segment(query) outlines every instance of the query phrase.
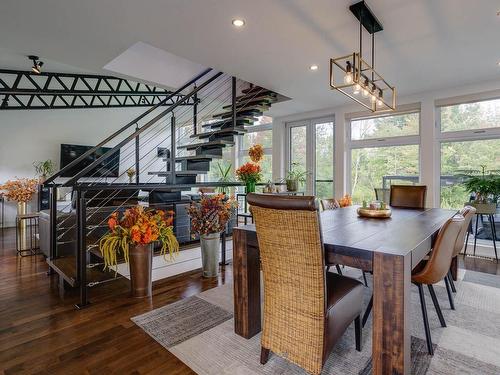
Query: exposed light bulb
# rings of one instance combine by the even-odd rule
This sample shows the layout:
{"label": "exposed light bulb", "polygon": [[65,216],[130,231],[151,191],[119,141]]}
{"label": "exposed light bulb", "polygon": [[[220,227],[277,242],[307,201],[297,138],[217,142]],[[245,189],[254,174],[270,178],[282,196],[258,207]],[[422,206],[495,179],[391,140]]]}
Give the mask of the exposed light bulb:
{"label": "exposed light bulb", "polygon": [[377,102],[377,106],[383,106],[383,104],[382,100],[378,99]]}
{"label": "exposed light bulb", "polygon": [[363,88],[362,93],[363,97],[368,97],[369,93],[369,92],[367,88]]}
{"label": "exposed light bulb", "polygon": [[351,84],[353,81],[353,77],[351,72],[348,72],[344,77],[344,83],[347,84]]}
{"label": "exposed light bulb", "polygon": [[375,95],[371,95],[370,98],[370,100],[372,103],[376,102],[377,99]]}
{"label": "exposed light bulb", "polygon": [[353,94],[357,95],[358,94],[359,94],[361,90],[361,86],[358,82],[357,85],[356,83],[353,89]]}

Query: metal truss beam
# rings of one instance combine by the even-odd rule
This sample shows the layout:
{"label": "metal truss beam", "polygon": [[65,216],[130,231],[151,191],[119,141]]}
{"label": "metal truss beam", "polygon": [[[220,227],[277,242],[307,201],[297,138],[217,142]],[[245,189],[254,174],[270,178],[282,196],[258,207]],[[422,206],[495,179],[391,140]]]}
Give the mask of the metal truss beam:
{"label": "metal truss beam", "polygon": [[[149,107],[159,103],[173,92],[146,84],[111,76],[46,72],[39,74],[28,71],[23,71],[0,69],[0,110],[56,109],[89,108]],[[179,94],[174,96],[164,103],[165,106],[170,106],[182,99],[183,95]],[[183,105],[194,105],[197,99],[189,98]]]}

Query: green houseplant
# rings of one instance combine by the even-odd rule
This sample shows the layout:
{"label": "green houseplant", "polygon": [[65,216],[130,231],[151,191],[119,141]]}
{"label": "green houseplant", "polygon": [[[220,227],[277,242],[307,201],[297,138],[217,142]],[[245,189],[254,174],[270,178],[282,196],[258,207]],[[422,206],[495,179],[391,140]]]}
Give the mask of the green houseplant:
{"label": "green houseplant", "polygon": [[55,165],[53,161],[49,159],[44,161],[34,162],[33,165],[35,168],[36,173],[40,179],[42,183],[46,180],[48,176],[52,175],[55,169]]}
{"label": "green houseplant", "polygon": [[306,182],[306,178],[309,172],[302,170],[302,169],[299,163],[292,163],[290,169],[287,173],[285,179],[286,184],[288,192],[294,192],[298,190],[299,184],[303,184]]}
{"label": "green houseplant", "polygon": [[463,180],[463,184],[465,188],[470,194],[475,196],[474,202],[471,202],[477,209],[481,213],[495,213],[498,200],[500,196],[500,175],[498,170],[491,170],[487,171],[485,166],[481,166],[481,170],[464,170],[459,175]]}

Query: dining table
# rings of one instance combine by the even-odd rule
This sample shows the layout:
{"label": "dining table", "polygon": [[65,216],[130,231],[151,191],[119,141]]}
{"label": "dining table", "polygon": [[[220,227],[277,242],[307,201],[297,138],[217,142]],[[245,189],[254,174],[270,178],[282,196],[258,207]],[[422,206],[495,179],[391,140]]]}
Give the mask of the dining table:
{"label": "dining table", "polygon": [[[321,211],[320,220],[324,249],[325,265],[340,264],[373,273],[372,374],[410,374],[411,364],[410,325],[412,319],[420,318],[410,316],[411,272],[430,251],[438,231],[457,211],[438,208],[412,209],[391,207],[392,215],[388,218],[368,218],[357,216],[357,206]],[[248,339],[261,332],[261,272],[258,239],[254,224],[236,227],[233,231],[234,328],[235,333]]]}

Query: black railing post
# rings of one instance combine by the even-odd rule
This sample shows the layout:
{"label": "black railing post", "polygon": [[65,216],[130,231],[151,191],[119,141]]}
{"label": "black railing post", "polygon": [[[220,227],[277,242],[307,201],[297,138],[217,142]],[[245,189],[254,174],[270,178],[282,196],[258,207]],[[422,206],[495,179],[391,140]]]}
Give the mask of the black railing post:
{"label": "black railing post", "polygon": [[[50,239],[49,260],[52,261],[56,257],[57,237],[57,186],[52,186],[50,189],[50,211],[49,209],[50,216],[50,220],[49,224],[50,228]],[[53,274],[53,270],[50,266],[47,272],[47,276]]]}
{"label": "black railing post", "polygon": [[[198,96],[196,92],[194,96],[193,95],[194,100],[193,109],[193,134],[196,135],[197,133],[197,112],[198,100]],[[196,89],[196,84],[194,84],[194,89]]]}
{"label": "black railing post", "polygon": [[235,128],[236,126],[236,77],[233,76],[232,79],[232,127]]}
{"label": "black railing post", "polygon": [[170,158],[170,176],[171,176],[170,180],[171,184],[175,184],[176,182],[175,170],[176,170],[175,162],[176,146],[176,121],[174,112],[172,112],[171,123],[171,137]]}
{"label": "black railing post", "polygon": [[87,265],[87,258],[86,239],[87,233],[85,193],[83,190],[77,189],[76,209],[77,229],[77,278],[80,290],[80,302],[74,306],[78,309],[82,309],[89,305],[87,293],[87,279],[86,275]]}
{"label": "black railing post", "polygon": [[[139,179],[140,169],[140,157],[139,150],[140,146],[139,141],[139,136],[138,134],[135,138],[135,160],[136,176],[136,184],[139,184],[140,178]],[[136,132],[139,128],[138,124],[137,123],[136,126]]]}

